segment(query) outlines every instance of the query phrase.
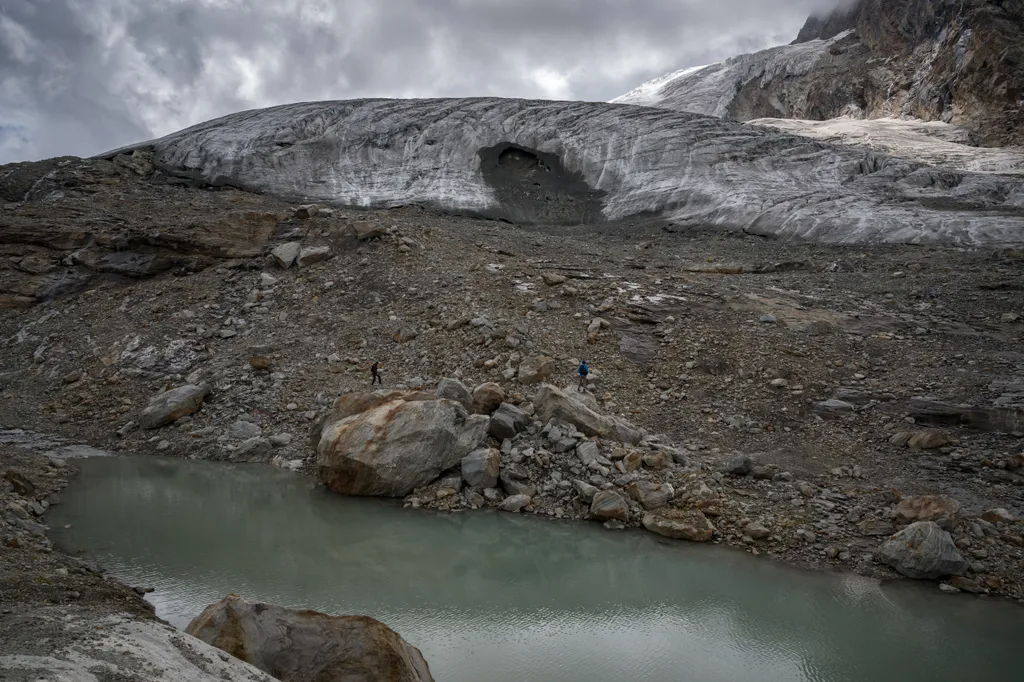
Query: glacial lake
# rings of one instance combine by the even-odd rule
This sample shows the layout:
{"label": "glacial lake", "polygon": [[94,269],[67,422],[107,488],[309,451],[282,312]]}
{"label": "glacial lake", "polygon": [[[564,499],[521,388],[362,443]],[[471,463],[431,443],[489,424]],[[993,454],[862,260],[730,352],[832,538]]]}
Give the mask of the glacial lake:
{"label": "glacial lake", "polygon": [[438,682],[612,681],[781,682],[941,681],[1002,682],[1020,677],[1024,609],[1019,605],[939,592],[934,584],[884,583],[858,576],[800,571],[732,549],[664,540],[643,532],[610,532],[597,525],[491,512],[443,514],[407,509],[390,500],[347,498],[328,493],[311,478],[266,466],[234,465],[150,457],[94,457],[74,462],[81,470],[47,519],[60,548],[93,561],[129,584],[156,588],[149,597],[161,617],[183,629],[204,607],[231,592],[270,602],[338,614],[368,614],[386,623],[423,652]]}

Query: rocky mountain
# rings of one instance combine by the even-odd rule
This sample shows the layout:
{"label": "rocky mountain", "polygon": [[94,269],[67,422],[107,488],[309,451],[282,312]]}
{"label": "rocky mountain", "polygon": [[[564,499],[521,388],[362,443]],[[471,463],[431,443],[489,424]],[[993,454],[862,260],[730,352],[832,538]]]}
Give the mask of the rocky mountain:
{"label": "rocky mountain", "polygon": [[825,120],[843,116],[866,119],[907,118],[944,122],[968,128],[977,143],[988,146],[1024,144],[1024,3],[1020,0],[861,0],[824,17],[810,17],[793,44],[742,56],[701,68],[681,71],[645,84],[614,101],[661,107],[745,121],[762,118]]}
{"label": "rocky mountain", "polygon": [[662,214],[677,227],[713,226],[755,234],[835,243],[894,242],[1016,243],[1024,240],[1024,179],[1013,176],[938,170],[920,162],[888,157],[867,150],[832,145],[762,127],[670,110],[599,103],[480,99],[364,100],[295,104],[235,114],[103,156],[127,163],[124,151],[152,152],[155,169],[173,181],[236,187],[285,199],[365,207],[390,207],[417,203],[524,224],[569,224],[598,223],[648,213]]}

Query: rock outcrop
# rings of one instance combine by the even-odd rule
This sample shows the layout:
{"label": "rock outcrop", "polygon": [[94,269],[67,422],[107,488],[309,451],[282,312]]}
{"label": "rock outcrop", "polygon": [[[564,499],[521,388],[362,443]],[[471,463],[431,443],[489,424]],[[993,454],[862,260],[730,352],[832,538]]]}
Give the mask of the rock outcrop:
{"label": "rock outcrop", "polygon": [[433,680],[427,663],[420,652],[381,622],[365,616],[333,616],[310,610],[295,610],[248,600],[230,593],[224,599],[209,606],[189,624],[186,631],[191,635],[285,682],[303,682],[310,680],[325,682],[429,682]]}
{"label": "rock outcrop", "polygon": [[[550,102],[480,98],[476,99],[370,100],[295,104],[235,114],[130,148],[152,150],[154,166],[165,174],[182,173],[213,186],[229,185],[288,199],[345,205],[385,207],[417,203],[526,223],[593,223],[658,212],[682,228],[712,226],[756,234],[834,242],[951,242],[976,243],[1024,241],[1024,180],[1005,176],[959,173],[954,177],[921,164],[850,147],[838,147],[773,130],[667,109],[586,102]],[[103,156],[115,159],[122,149]],[[774,112],[757,109],[760,117]],[[742,70],[760,73],[760,66]]]}
{"label": "rock outcrop", "polygon": [[810,17],[793,44],[737,57],[712,65],[684,70],[653,80],[614,101],[662,107],[744,121],[767,118],[825,120],[843,116],[866,119],[905,118],[951,123],[968,127],[979,142],[986,145],[1024,144],[1024,2],[984,0],[861,0],[826,17]]}
{"label": "rock outcrop", "polygon": [[405,397],[421,397],[417,394],[379,394],[356,395],[346,399],[348,405],[367,404],[368,408],[351,415],[335,406],[334,418],[323,425],[317,451],[317,464],[320,477],[331,490],[348,495],[401,496],[436,479],[441,472],[457,465],[482,442],[486,435],[490,419],[482,415],[470,415],[461,404],[450,400],[405,400]]}
{"label": "rock outcrop", "polygon": [[892,536],[883,543],[879,555],[880,561],[892,567],[905,576],[916,579],[933,579],[951,575],[960,575],[967,571],[969,564],[961,556],[949,534],[936,523],[929,521],[918,521]]}

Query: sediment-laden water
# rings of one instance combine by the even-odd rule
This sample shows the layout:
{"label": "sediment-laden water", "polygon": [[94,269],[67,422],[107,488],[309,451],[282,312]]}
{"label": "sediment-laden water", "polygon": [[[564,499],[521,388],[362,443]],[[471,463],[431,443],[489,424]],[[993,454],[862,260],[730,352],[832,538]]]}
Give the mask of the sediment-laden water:
{"label": "sediment-laden water", "polygon": [[80,459],[81,472],[48,519],[56,539],[62,548],[100,562],[109,572],[135,585],[155,587],[152,598],[159,615],[181,628],[206,605],[231,592],[284,605],[307,607],[337,614],[367,614],[382,620],[423,651],[437,680],[447,682],[676,680],[717,681],[1005,681],[1019,674],[1024,611],[1019,605],[941,594],[933,584],[883,583],[855,576],[801,572],[732,549],[667,541],[639,532],[609,532],[597,525],[481,511],[444,515],[402,508],[392,501],[338,497],[315,485],[315,480],[266,466],[240,466],[145,457]]}

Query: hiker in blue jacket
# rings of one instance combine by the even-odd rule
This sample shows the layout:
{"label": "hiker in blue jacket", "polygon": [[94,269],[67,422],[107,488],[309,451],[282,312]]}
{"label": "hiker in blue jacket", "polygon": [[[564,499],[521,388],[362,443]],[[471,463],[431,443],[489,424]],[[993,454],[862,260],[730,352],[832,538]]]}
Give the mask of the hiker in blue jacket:
{"label": "hiker in blue jacket", "polygon": [[578,391],[582,392],[585,391],[587,386],[587,378],[590,371],[586,361],[583,359],[577,370],[579,377]]}

